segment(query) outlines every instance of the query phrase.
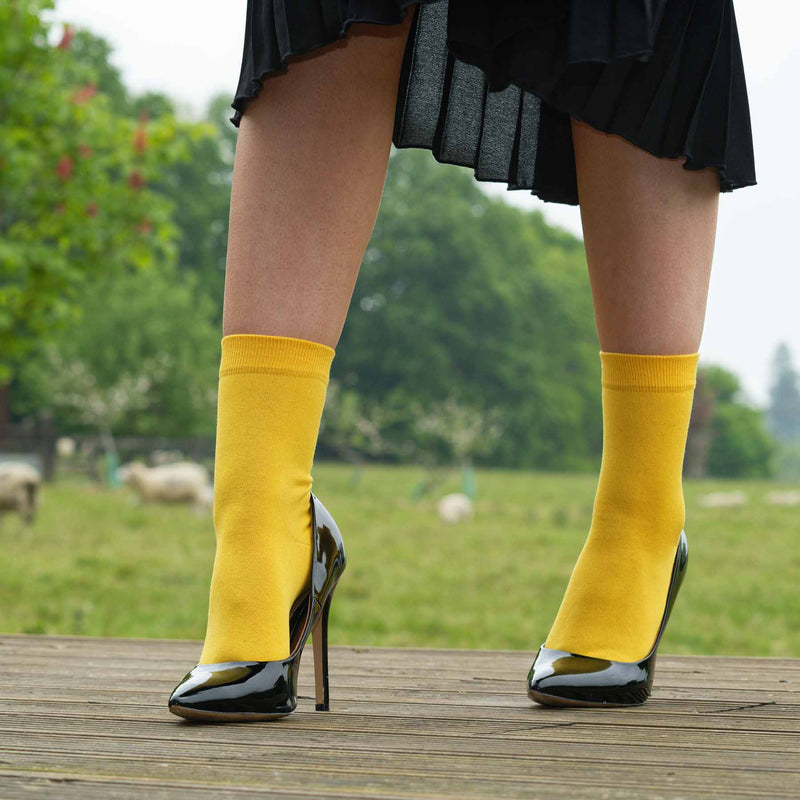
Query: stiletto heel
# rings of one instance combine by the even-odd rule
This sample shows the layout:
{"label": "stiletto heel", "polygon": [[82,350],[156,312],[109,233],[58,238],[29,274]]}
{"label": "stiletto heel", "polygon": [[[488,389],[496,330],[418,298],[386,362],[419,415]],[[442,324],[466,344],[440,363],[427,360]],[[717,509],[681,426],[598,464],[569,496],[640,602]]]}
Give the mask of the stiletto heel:
{"label": "stiletto heel", "polygon": [[324,606],[318,622],[312,632],[315,676],[316,700],[316,711],[329,711],[329,688],[328,665],[328,619],[332,595],[332,591]]}
{"label": "stiletto heel", "polygon": [[312,534],[313,541],[310,585],[294,604],[289,618],[291,653],[286,659],[273,661],[237,661],[198,665],[192,669],[170,695],[168,705],[170,712],[182,717],[206,722],[271,720],[290,714],[297,706],[297,680],[302,653],[309,636],[313,634],[317,710],[329,710],[327,635],[329,613],[333,592],[347,563],[341,535],[333,518],[316,496],[311,492]]}
{"label": "stiletto heel", "polygon": [[643,660],[632,662],[623,662],[591,657],[541,646],[530,669],[527,680],[528,696],[539,704],[553,706],[610,707],[640,705],[648,699],[652,688],[657,650],[685,575],[688,561],[688,544],[685,532],[681,531],[661,623],[651,650]]}

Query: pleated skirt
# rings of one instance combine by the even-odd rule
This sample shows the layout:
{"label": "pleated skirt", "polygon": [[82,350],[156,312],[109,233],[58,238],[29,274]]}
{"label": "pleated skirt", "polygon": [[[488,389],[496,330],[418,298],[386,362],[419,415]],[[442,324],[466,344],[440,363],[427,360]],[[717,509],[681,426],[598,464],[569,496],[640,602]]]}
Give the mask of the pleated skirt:
{"label": "pleated skirt", "polygon": [[[409,32],[397,94],[393,144],[398,148],[426,148],[440,162],[470,167],[480,181],[506,182],[508,189],[525,189],[547,202],[579,204],[570,117],[625,139],[658,157],[684,158],[684,169],[717,168],[721,193],[756,184],[749,102],[733,0],[421,0]],[[303,54],[345,37],[352,22],[399,24],[413,0],[248,0],[243,59],[231,122],[238,126],[249,100],[256,96],[265,80],[292,67],[288,56]]]}

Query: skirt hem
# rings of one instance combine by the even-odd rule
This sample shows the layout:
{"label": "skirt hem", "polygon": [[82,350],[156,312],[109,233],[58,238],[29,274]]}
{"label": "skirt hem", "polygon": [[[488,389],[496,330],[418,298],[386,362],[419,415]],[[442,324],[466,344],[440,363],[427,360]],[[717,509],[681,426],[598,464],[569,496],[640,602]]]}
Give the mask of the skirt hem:
{"label": "skirt hem", "polygon": [[[745,151],[716,146],[706,130],[698,152],[690,147],[695,137],[700,106],[714,61],[707,65],[699,94],[685,130],[670,128],[671,136],[654,136],[652,126],[645,132],[641,113],[617,115],[618,101],[613,95],[604,103],[589,103],[585,97],[557,83],[562,72],[542,70],[542,86],[510,71],[500,76],[486,60],[501,52],[500,41],[488,49],[475,48],[474,56],[469,44],[454,40],[441,22],[448,6],[440,0],[399,0],[385,3],[367,16],[362,12],[323,21],[311,43],[285,34],[280,44],[273,31],[273,45],[258,52],[259,58],[244,59],[239,87],[232,104],[235,113],[229,120],[238,128],[248,102],[258,96],[267,78],[287,72],[294,57],[305,55],[347,38],[353,23],[396,25],[406,20],[409,5],[418,5],[401,74],[392,143],[398,149],[428,149],[437,162],[472,169],[476,181],[506,184],[507,190],[526,190],[543,201],[579,206],[569,116],[609,135],[615,135],[658,158],[683,159],[682,168],[692,171],[715,168],[721,194],[757,184],[751,159],[742,156]],[[408,88],[415,79],[414,46],[420,15],[435,6],[446,10],[430,13],[430,19],[439,14],[437,41],[427,43],[434,53],[449,51],[446,67],[438,62],[420,68],[418,82],[432,76],[443,84],[425,84],[425,91],[439,99],[427,110],[408,110]],[[479,85],[483,82],[483,109],[471,109],[482,116],[479,132],[452,131],[450,105],[466,119],[471,115],[451,97],[453,71],[466,78],[475,96],[480,95]],[[508,87],[506,100],[519,110],[505,111],[505,130],[483,123],[492,97],[500,98]],[[487,162],[483,127],[499,131],[490,135],[504,137],[506,155]],[[718,36],[729,35],[714,44],[714,57],[721,40],[731,46],[734,39],[738,51],[727,56],[741,59],[735,32],[735,18],[721,21]],[[652,48],[614,55],[615,70],[627,61],[642,61],[642,55],[653,56]],[[741,127],[743,117],[750,134],[746,95],[736,108],[735,123]],[[715,134],[722,134],[726,143],[732,122],[729,115],[726,123],[719,122]],[[524,141],[523,116],[536,120]],[[739,147],[752,149],[752,141],[740,138]],[[412,125],[406,126],[406,115],[412,116]],[[523,167],[522,150],[529,161]],[[745,92],[741,70],[741,93]],[[597,79],[595,86],[608,86]],[[589,57],[587,62],[605,59]]]}
{"label": "skirt hem", "polygon": [[[579,204],[579,199],[571,194],[557,194],[551,186],[546,190],[538,189],[530,182],[519,183],[510,178],[479,175],[477,163],[447,157],[441,153],[441,149],[430,143],[406,140],[399,144],[392,142],[397,149],[427,149],[438,163],[472,169],[476,180],[491,183],[506,183],[509,191],[527,191],[545,202],[553,202],[575,206]],[[659,158],[672,159],[686,158],[681,167],[693,172],[712,168],[717,170],[720,188],[720,193],[728,193],[740,188],[757,185],[756,179],[729,179],[726,174],[727,164],[714,162],[704,163],[700,161],[690,152],[680,152],[673,154],[666,152],[657,152],[634,140],[631,135],[619,130],[607,129],[556,104],[552,104],[555,109],[574,117],[578,121],[587,124],[604,133],[617,136]]]}
{"label": "skirt hem", "polygon": [[246,92],[238,91],[231,105],[236,113],[228,120],[238,128],[246,106],[249,101],[256,98],[263,87],[263,81],[273,75],[280,75],[287,71],[290,63],[287,59],[312,53],[338,41],[343,41],[349,34],[350,27],[356,23],[361,23],[385,25],[395,25],[403,23],[408,13],[408,6],[417,4],[420,0],[401,0],[399,8],[397,18],[388,19],[350,17],[343,20],[339,32],[334,36],[319,40],[295,50],[290,50],[281,54],[277,64],[272,64],[268,67],[249,79]]}

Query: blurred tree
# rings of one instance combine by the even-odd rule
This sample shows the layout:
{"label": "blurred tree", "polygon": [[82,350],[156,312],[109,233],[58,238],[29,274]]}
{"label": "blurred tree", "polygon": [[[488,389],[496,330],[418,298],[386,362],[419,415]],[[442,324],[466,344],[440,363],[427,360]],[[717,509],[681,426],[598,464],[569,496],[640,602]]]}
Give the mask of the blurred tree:
{"label": "blurred tree", "polygon": [[[499,417],[498,408],[481,411],[461,405],[454,398],[450,397],[441,402],[423,407],[419,406],[413,410],[415,417],[414,425],[415,441],[420,456],[427,453],[434,454],[443,450],[446,458],[454,460],[459,466],[469,467],[474,459],[490,451],[503,432],[502,424],[493,420]],[[421,457],[416,460],[425,461]]]}
{"label": "blurred tree", "polygon": [[782,443],[776,457],[776,468],[775,473],[777,477],[783,480],[800,480],[800,442],[793,443]]}
{"label": "blurred tree", "polygon": [[705,475],[716,477],[771,477],[774,473],[775,445],[766,427],[764,414],[761,410],[751,407],[740,400],[741,390],[738,378],[726,369],[715,365],[698,368],[698,383],[713,395],[714,412],[711,422],[711,435],[705,468],[697,477]]}
{"label": "blurred tree", "polygon": [[110,61],[112,47],[106,40],[88,30],[81,29],[76,31],[68,47],[72,57],[68,63],[61,65],[65,73],[64,77],[79,85],[89,83],[95,87],[96,91],[106,97],[113,113],[125,116],[131,116],[131,106],[130,97],[121,77],[120,71]]}
{"label": "blurred tree", "polygon": [[209,102],[205,121],[201,123],[180,123],[178,132],[187,149],[187,158],[167,165],[153,182],[153,189],[171,199],[174,205],[173,220],[180,230],[178,264],[182,271],[195,273],[199,278],[201,290],[214,302],[214,319],[221,324],[228,229],[228,220],[232,174],[233,150],[230,137],[224,133],[223,124],[235,131],[235,127],[225,120],[219,120],[222,95]]}
{"label": "blurred tree", "polygon": [[120,434],[183,436],[214,434],[219,342],[217,327],[213,321],[213,303],[200,292],[197,279],[169,267],[147,272],[132,270],[100,279],[85,288],[82,316],[57,332],[47,344],[21,367],[14,409],[21,413],[50,409],[60,430],[68,433],[93,430],[109,435]]}
{"label": "blurred tree", "polygon": [[785,443],[800,442],[800,377],[793,366],[790,350],[786,343],[780,343],[776,349],[772,364],[773,380],[770,392],[770,402],[768,410],[768,422],[773,435],[780,441]]}
{"label": "blurred tree", "polygon": [[425,151],[405,150],[392,155],[377,226],[364,258],[332,373],[347,388],[355,389],[365,402],[405,410],[405,418],[383,437],[411,441],[416,414],[426,415],[449,398],[459,406],[483,413],[492,420],[485,430],[501,427],[504,433],[485,447],[475,442],[476,462],[566,469],[595,461],[600,449],[599,357],[585,260],[580,239],[546,224],[540,212],[525,212],[484,194],[466,170],[437,165]]}
{"label": "blurred tree", "polygon": [[[45,0],[21,0],[0,4],[0,384],[5,384],[30,352],[60,327],[79,316],[83,292],[95,281],[110,273],[168,263],[175,257],[175,229],[170,221],[171,201],[149,188],[153,178],[167,165],[185,155],[174,119],[165,117],[148,122],[120,115],[115,109],[124,104],[124,90],[112,71],[97,68],[106,62],[101,40],[66,27],[58,46],[48,44],[48,25],[42,20],[42,11],[53,6]],[[99,92],[101,83],[111,95]]]}
{"label": "blurred tree", "polygon": [[207,106],[207,118],[217,129],[222,139],[222,155],[226,162],[232,167],[237,138],[238,130],[230,121],[233,111],[230,104],[231,96],[226,93],[221,93],[212,97]]}
{"label": "blurred tree", "polygon": [[[129,105],[130,113],[141,120],[156,119],[163,117],[170,117],[175,116],[175,110],[172,102],[168,96],[162,93],[150,91],[133,98],[129,101]],[[185,157],[182,161],[187,161]],[[165,167],[170,167],[167,163]]]}
{"label": "blurred tree", "polygon": [[715,477],[758,478],[772,477],[774,471],[772,460],[775,450],[774,444],[765,428],[763,414],[758,410],[741,404],[729,403],[722,403],[718,406],[713,425],[713,436],[709,453],[708,474]]}
{"label": "blurred tree", "polygon": [[[200,276],[202,290],[215,302],[215,319],[221,323],[231,181],[236,129],[230,122],[230,96],[220,93],[209,101],[203,122],[181,121],[176,123],[175,135],[184,148],[181,159],[164,162],[150,182],[150,189],[172,201],[172,220],[179,232],[177,243],[177,263],[182,270],[195,272]],[[141,128],[144,121],[174,120],[176,113],[173,102],[165,94],[151,91],[137,96],[131,96],[122,83],[117,69],[110,62],[112,49],[104,39],[87,31],[78,31],[71,45],[75,61],[74,69],[97,76],[97,87],[100,92],[108,91],[114,111],[141,120],[136,141],[147,143],[147,132]]]}
{"label": "blurred tree", "polygon": [[717,395],[709,380],[705,369],[698,369],[689,426],[684,465],[684,473],[687,477],[696,478],[702,478],[706,476],[708,467],[708,458],[713,435],[713,423],[717,410]]}
{"label": "blurred tree", "polygon": [[704,365],[698,369],[701,379],[714,395],[715,400],[719,403],[732,403],[736,402],[741,390],[741,385],[737,376],[728,370],[717,365]]}
{"label": "blurred tree", "polygon": [[346,388],[335,378],[331,378],[327,389],[324,412],[321,422],[318,452],[326,452],[353,463],[361,463],[366,456],[383,458],[390,457],[401,459],[411,457],[415,451],[413,443],[401,441],[390,441],[384,438],[384,433],[392,428],[395,422],[406,418],[402,410],[376,404],[365,404],[357,392]]}

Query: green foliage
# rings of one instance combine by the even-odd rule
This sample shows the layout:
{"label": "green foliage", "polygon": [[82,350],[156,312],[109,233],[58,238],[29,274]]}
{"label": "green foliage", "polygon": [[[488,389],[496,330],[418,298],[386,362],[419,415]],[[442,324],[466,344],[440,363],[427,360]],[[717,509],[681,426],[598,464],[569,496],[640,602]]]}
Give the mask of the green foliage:
{"label": "green foliage", "polygon": [[120,72],[110,61],[112,47],[106,40],[88,30],[82,29],[74,31],[74,37],[69,46],[70,57],[68,66],[73,72],[72,81],[77,84],[89,83],[106,98],[114,115],[131,116],[131,99],[122,79]]}
{"label": "green foliage", "polygon": [[219,339],[212,302],[198,291],[196,278],[167,268],[156,271],[132,271],[107,277],[86,287],[82,302],[82,316],[61,330],[23,365],[14,399],[17,412],[50,410],[60,431],[97,430],[112,433],[173,436],[214,435]]}
{"label": "green foliage", "polygon": [[[43,0],[22,0],[0,4],[0,380],[5,382],[28,352],[79,313],[82,293],[91,282],[127,268],[148,268],[169,262],[175,257],[175,229],[170,220],[171,202],[148,186],[165,166],[187,155],[174,119],[167,116],[148,122],[119,114],[125,98],[117,76],[107,68],[107,46],[96,37],[66,29],[62,42],[55,48],[48,43],[48,28],[40,13],[52,4]],[[109,94],[98,92],[101,85]]]}
{"label": "green foliage", "polygon": [[709,365],[700,368],[704,379],[711,391],[717,403],[733,403],[737,402],[737,398],[741,391],[741,385],[737,376],[724,368],[717,365]]}
{"label": "green foliage", "polygon": [[230,123],[233,111],[230,104],[231,98],[227,93],[221,93],[212,97],[207,106],[207,117],[209,122],[216,127],[221,143],[221,156],[228,164],[232,165],[239,130]]}
{"label": "green foliage", "polygon": [[698,371],[698,382],[703,382],[711,391],[714,410],[710,419],[711,433],[706,469],[708,475],[718,477],[759,478],[772,476],[775,471],[774,462],[776,447],[766,427],[764,413],[760,410],[749,406],[740,399],[741,389],[739,380],[734,374],[719,366],[703,366]]}
{"label": "green foliage", "polygon": [[781,479],[788,480],[800,480],[800,442],[794,443],[779,443],[777,453],[775,457],[775,475]]}
{"label": "green foliage", "polygon": [[[186,158],[165,166],[153,183],[153,189],[172,201],[174,208],[172,218],[180,233],[178,241],[178,265],[182,271],[194,273],[198,278],[202,292],[214,301],[216,321],[221,321],[228,231],[228,218],[231,186],[233,149],[217,123],[219,99],[210,102],[207,122],[198,123],[180,123],[177,134],[186,149]],[[235,130],[227,120],[226,125]]]}
{"label": "green foliage", "polygon": [[772,459],[775,449],[774,444],[765,428],[762,412],[744,405],[732,403],[721,403],[717,408],[716,414],[713,424],[713,434],[709,454],[708,470],[710,475],[720,477],[768,477],[773,474]]}
{"label": "green foliage", "polygon": [[[374,405],[398,411],[390,428],[381,432],[386,440],[413,453],[416,420],[420,415],[477,414],[487,417],[486,431],[502,430],[490,441],[478,436],[464,454],[481,463],[526,466],[566,467],[586,464],[600,452],[599,361],[587,273],[581,240],[547,225],[540,212],[524,212],[483,194],[468,171],[438,165],[424,151],[404,150],[392,157],[377,225],[363,262],[332,374],[361,397],[367,410]],[[452,435],[454,420],[443,419],[429,430],[450,430],[439,442],[444,456],[455,456]]]}

